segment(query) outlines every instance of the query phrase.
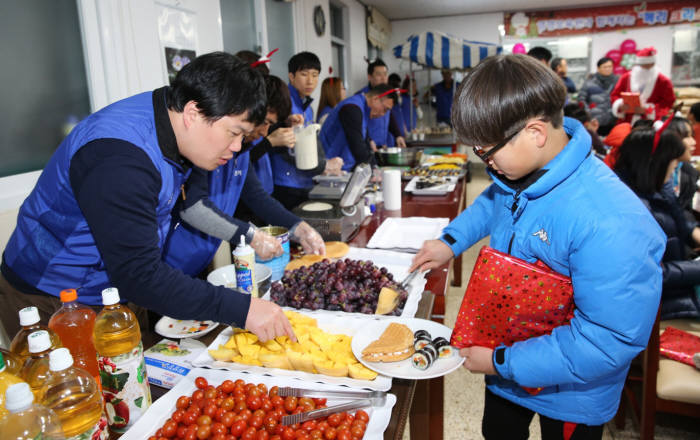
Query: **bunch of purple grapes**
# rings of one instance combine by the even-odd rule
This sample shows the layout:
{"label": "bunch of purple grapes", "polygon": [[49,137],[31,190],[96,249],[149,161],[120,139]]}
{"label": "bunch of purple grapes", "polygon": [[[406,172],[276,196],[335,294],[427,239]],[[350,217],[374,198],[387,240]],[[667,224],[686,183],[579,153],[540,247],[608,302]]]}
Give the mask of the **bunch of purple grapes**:
{"label": "bunch of purple grapes", "polygon": [[380,290],[385,287],[395,290],[399,295],[398,307],[390,314],[398,316],[402,313],[408,294],[405,289],[401,289],[385,267],[379,268],[370,261],[352,260],[347,258],[343,260],[331,261],[327,259],[309,266],[285,272],[281,280],[271,285],[271,298],[277,305],[315,310],[322,309],[334,311],[356,312],[370,314],[375,312]]}

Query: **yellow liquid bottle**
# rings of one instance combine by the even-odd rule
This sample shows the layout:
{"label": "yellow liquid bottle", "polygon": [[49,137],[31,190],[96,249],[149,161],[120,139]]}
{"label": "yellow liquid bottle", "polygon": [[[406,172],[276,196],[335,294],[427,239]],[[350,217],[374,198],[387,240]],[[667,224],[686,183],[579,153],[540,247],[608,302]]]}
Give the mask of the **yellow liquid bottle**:
{"label": "yellow liquid bottle", "polygon": [[62,346],[60,338],[55,332],[44,325],[40,323],[40,318],[38,309],[32,306],[23,308],[19,312],[20,324],[22,327],[12,340],[9,350],[19,356],[23,363],[29,355],[27,338],[32,333],[41,330],[47,331],[50,337],[52,349],[58,348]]}
{"label": "yellow liquid bottle", "polygon": [[107,421],[103,414],[102,397],[94,378],[84,369],[74,366],[74,360],[67,348],[59,348],[51,352],[49,357],[50,365],[50,372],[47,380],[41,391],[41,404],[55,412],[59,419],[66,439],[79,439],[106,440],[108,436]]}
{"label": "yellow liquid bottle", "polygon": [[21,382],[8,387],[6,394],[6,406],[9,414],[0,420],[0,439],[7,440],[65,440],[58,416],[51,410],[39,404],[34,404],[34,396],[27,383]]}
{"label": "yellow liquid bottle", "polygon": [[17,355],[8,350],[0,348],[0,353],[3,356],[6,368],[8,373],[18,376],[23,363],[23,360]]}
{"label": "yellow liquid bottle", "polygon": [[7,415],[7,411],[5,408],[5,393],[7,388],[12,385],[18,383],[22,382],[20,378],[9,372],[5,364],[3,355],[0,353],[0,420]]}
{"label": "yellow liquid bottle", "polygon": [[114,288],[107,288],[102,293],[104,307],[95,320],[93,341],[98,355],[98,365],[103,397],[105,402],[105,411],[112,435],[117,436],[129,429],[141,416],[151,404],[151,397],[147,379],[143,349],[139,325],[136,317],[128,307],[121,305],[118,290]]}
{"label": "yellow liquid bottle", "polygon": [[28,338],[29,355],[20,371],[20,378],[24,381],[28,383],[37,399],[41,390],[45,383],[49,372],[49,353],[51,350],[51,342],[48,331],[40,330],[29,335]]}

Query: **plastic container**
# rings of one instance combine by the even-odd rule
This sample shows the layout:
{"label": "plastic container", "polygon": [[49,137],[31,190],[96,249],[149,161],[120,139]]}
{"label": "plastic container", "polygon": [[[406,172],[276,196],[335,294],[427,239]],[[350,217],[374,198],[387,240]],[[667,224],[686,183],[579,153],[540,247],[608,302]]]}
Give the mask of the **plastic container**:
{"label": "plastic container", "polygon": [[284,274],[285,267],[286,267],[290,260],[290,250],[289,233],[286,228],[279,226],[268,226],[259,228],[259,230],[263,231],[276,238],[280,243],[283,249],[283,255],[267,260],[263,260],[256,258],[256,262],[264,265],[271,269],[272,273],[271,281],[276,281],[280,280]]}
{"label": "plastic container", "polygon": [[59,336],[52,330],[48,327],[40,323],[40,316],[37,308],[32,306],[21,309],[19,313],[20,324],[22,327],[11,342],[10,351],[16,354],[20,357],[23,363],[29,355],[27,340],[28,336],[32,333],[40,330],[44,330],[48,332],[50,336],[52,349],[61,347],[62,343]]}
{"label": "plastic container", "polygon": [[77,302],[77,293],[75,289],[67,289],[60,292],[60,298],[63,304],[61,308],[54,313],[49,321],[49,328],[57,333],[65,347],[68,348],[76,366],[84,369],[90,373],[99,385],[99,370],[97,364],[97,354],[93,342],[93,333],[96,315],[93,309]]}
{"label": "plastic container", "polygon": [[44,385],[48,376],[49,368],[49,352],[52,350],[50,337],[48,332],[44,330],[40,330],[32,333],[28,336],[29,356],[24,363],[20,372],[20,378],[24,381],[28,383],[38,400],[41,389]]}
{"label": "plastic container", "polygon": [[11,351],[0,348],[0,353],[4,357],[4,362],[8,372],[17,376],[18,376],[22,366],[23,360],[16,354],[11,352]]}
{"label": "plastic container", "polygon": [[98,365],[102,388],[102,393],[105,403],[105,411],[111,432],[116,435],[122,434],[136,422],[151,404],[150,390],[148,385],[141,334],[137,318],[129,308],[119,304],[120,298],[117,288],[106,288],[102,293],[104,308],[97,316],[94,328],[94,343],[98,356]]}
{"label": "plastic container", "polygon": [[39,404],[34,404],[34,396],[28,384],[22,382],[9,386],[6,392],[6,406],[9,414],[0,421],[0,439],[5,440],[65,440],[59,419],[53,411]]}
{"label": "plastic container", "polygon": [[60,348],[50,352],[50,372],[45,385],[42,389],[40,403],[55,412],[59,419],[65,436],[69,438],[75,438],[95,440],[99,439],[104,440],[108,438],[107,421],[103,414],[103,405],[101,393],[93,377],[84,369],[74,365],[74,360],[67,348]]}
{"label": "plastic container", "polygon": [[255,252],[252,247],[245,243],[245,238],[242,234],[240,242],[233,252],[233,257],[236,273],[236,284],[238,289],[251,294],[256,298],[258,295],[257,286],[255,282]]}
{"label": "plastic container", "polygon": [[20,378],[9,372],[5,364],[3,355],[0,353],[0,419],[7,415],[7,411],[5,408],[5,404],[4,402],[6,389],[10,386],[22,382]]}

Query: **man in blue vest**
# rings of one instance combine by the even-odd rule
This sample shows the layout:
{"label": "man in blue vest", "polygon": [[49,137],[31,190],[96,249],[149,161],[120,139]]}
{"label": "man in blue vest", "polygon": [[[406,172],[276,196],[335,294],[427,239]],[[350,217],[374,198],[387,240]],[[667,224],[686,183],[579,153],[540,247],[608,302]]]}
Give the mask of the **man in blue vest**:
{"label": "man in blue vest", "polygon": [[[0,282],[0,318],[10,335],[18,330],[17,311],[26,305],[39,305],[40,316],[45,320],[61,305],[58,296],[62,289],[77,288],[80,302],[99,308],[103,289],[112,286],[118,288],[122,299],[164,315],[180,319],[212,320],[247,328],[264,340],[285,334],[294,337],[290,324],[276,304],[189,277],[161,260],[162,249],[171,230],[171,213],[179,197],[185,198],[184,183],[194,168],[212,171],[227,163],[241,147],[241,141],[266,115],[263,78],[247,64],[229,54],[218,52],[200,56],[181,69],[172,85],[130,97],[105,107],[79,123],[60,145],[43,171],[34,189],[20,208],[16,226],[3,255]],[[265,248],[274,239],[250,228],[240,227],[233,233],[238,237],[244,235],[254,248]]]}
{"label": "man in blue vest", "polygon": [[451,126],[451,111],[454,91],[459,84],[454,84],[451,71],[444,68],[441,72],[443,80],[441,82],[434,84],[431,88],[431,92],[435,98],[434,105],[436,108],[436,118],[438,123],[442,122]]}
{"label": "man in blue vest", "polygon": [[[404,134],[400,123],[392,112],[388,112],[381,117],[370,119],[368,129],[370,139],[369,144],[373,152],[381,146],[393,146],[404,147],[406,146]],[[371,89],[379,85],[388,83],[388,70],[386,64],[381,58],[378,58],[368,64],[367,71],[368,85],[358,91],[356,94],[366,93]]]}
{"label": "man in blue vest", "polygon": [[380,119],[391,111],[396,99],[396,90],[385,84],[381,84],[366,92],[354,95],[340,102],[330,113],[321,129],[320,138],[327,156],[340,156],[343,160],[343,170],[352,171],[357,164],[364,163],[375,165],[373,152],[369,144],[369,128],[370,121]]}
{"label": "man in blue vest", "polygon": [[[313,176],[326,172],[337,172],[342,165],[339,158],[333,158],[327,161],[320,144],[317,151],[318,155],[318,166],[311,170],[300,170],[296,168],[294,158],[291,152],[283,149],[273,149],[269,153],[274,181],[274,189],[273,196],[288,209],[292,209],[308,199],[308,195],[313,186]],[[310,124],[314,121],[311,95],[317,86],[321,67],[320,59],[312,52],[301,52],[291,57],[288,63],[289,81],[288,87],[292,104],[292,117],[306,125]]]}

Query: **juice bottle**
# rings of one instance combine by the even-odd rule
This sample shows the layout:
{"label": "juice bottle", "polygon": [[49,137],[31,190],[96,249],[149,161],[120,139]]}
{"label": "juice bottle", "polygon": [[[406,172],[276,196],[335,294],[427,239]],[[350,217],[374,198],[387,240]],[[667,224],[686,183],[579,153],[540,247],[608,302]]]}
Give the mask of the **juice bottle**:
{"label": "juice bottle", "polygon": [[98,364],[102,388],[102,394],[105,401],[105,411],[111,433],[115,435],[121,435],[138,420],[151,404],[151,397],[147,379],[141,336],[137,318],[129,308],[118,303],[120,299],[117,288],[109,288],[102,291],[104,308],[97,316],[94,329],[94,344],[98,354]]}
{"label": "juice bottle", "polygon": [[39,404],[34,404],[34,396],[28,384],[20,381],[20,383],[9,386],[6,392],[6,407],[9,413],[6,417],[0,420],[0,439],[7,440],[61,440],[65,439],[58,417],[53,411]]}
{"label": "juice bottle", "polygon": [[75,289],[67,289],[60,292],[60,299],[64,305],[52,315],[49,321],[49,328],[56,332],[60,338],[64,346],[70,350],[75,366],[86,369],[94,378],[99,385],[99,370],[97,364],[97,356],[92,338],[96,314],[90,307],[77,303],[77,293]]}
{"label": "juice bottle", "polygon": [[30,356],[27,358],[20,371],[20,378],[24,381],[28,383],[37,398],[47,378],[49,370],[49,352],[52,350],[50,338],[48,332],[44,330],[39,330],[27,336]]}
{"label": "juice bottle", "polygon": [[22,382],[21,379],[13,374],[9,373],[4,361],[3,355],[0,353],[0,419],[7,415],[7,411],[5,408],[5,404],[4,402],[6,389],[10,386],[14,384]]}
{"label": "juice bottle", "polygon": [[10,374],[18,375],[20,370],[22,366],[23,360],[16,354],[2,348],[0,348],[0,353],[3,357],[5,362],[5,367],[7,368],[7,372],[12,373]]}
{"label": "juice bottle", "polygon": [[65,437],[70,440],[86,439],[97,440],[106,440],[108,436],[107,421],[103,414],[102,396],[93,377],[84,369],[74,365],[74,360],[67,348],[58,348],[49,354],[50,372],[46,383],[41,392],[41,404],[55,412],[59,418]]}
{"label": "juice bottle", "polygon": [[51,348],[58,348],[62,346],[60,338],[55,332],[44,325],[40,323],[40,316],[37,308],[33,306],[23,308],[19,312],[20,324],[22,327],[11,342],[10,351],[18,355],[21,359],[23,363],[29,355],[28,344],[27,340],[30,334],[39,330],[44,330],[48,332],[51,340]]}

